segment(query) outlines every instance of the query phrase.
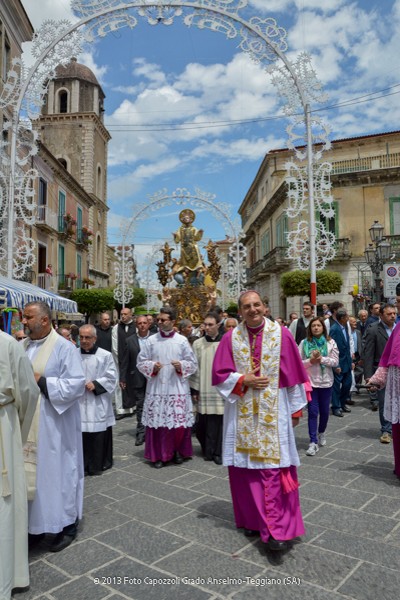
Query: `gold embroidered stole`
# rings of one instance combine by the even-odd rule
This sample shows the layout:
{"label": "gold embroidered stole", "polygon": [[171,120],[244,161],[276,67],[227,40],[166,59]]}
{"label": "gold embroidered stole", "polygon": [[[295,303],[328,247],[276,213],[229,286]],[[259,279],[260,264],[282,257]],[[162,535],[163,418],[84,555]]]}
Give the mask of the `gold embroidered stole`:
{"label": "gold embroidered stole", "polygon": [[[33,500],[36,492],[36,476],[37,454],[37,448],[39,429],[40,406],[41,395],[39,392],[39,398],[26,442],[23,448],[24,462],[28,493],[28,500]],[[34,372],[43,375],[47,364],[55,345],[60,336],[52,328],[50,333],[36,354],[32,362]],[[26,351],[30,340],[28,338],[22,342]]]}
{"label": "gold embroidered stole", "polygon": [[[260,359],[260,375],[269,377],[269,385],[261,391],[250,387],[245,394],[237,403],[237,418],[236,451],[250,454],[251,460],[260,460],[279,465],[280,459],[278,420],[279,380],[281,345],[281,326],[265,318],[264,328],[262,332],[262,343]],[[249,341],[249,333],[247,327],[243,323],[233,330],[232,341],[233,355],[237,372],[242,374],[250,372],[253,368],[252,348]]]}

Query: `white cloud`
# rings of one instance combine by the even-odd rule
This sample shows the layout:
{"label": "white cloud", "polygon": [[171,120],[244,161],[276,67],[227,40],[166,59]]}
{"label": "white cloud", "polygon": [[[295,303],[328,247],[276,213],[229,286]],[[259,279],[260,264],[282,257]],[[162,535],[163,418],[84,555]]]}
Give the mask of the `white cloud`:
{"label": "white cloud", "polygon": [[294,10],[295,8],[299,11],[307,9],[314,9],[325,13],[334,11],[344,5],[347,0],[249,0],[249,5],[254,7],[262,13],[267,13],[273,17],[273,12],[283,13],[290,9]]}
{"label": "white cloud", "polygon": [[182,161],[176,157],[166,157],[166,158],[146,164],[142,164],[136,169],[119,177],[114,178],[109,181],[109,186],[108,195],[112,203],[119,203],[123,199],[129,198],[133,199],[141,190],[144,184],[164,174],[174,171],[177,167],[181,166]]}

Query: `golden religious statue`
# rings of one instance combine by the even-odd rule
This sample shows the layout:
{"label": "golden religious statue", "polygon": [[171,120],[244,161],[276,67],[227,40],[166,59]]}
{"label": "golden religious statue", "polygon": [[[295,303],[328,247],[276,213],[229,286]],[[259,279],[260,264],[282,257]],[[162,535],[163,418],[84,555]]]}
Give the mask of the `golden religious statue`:
{"label": "golden religious statue", "polygon": [[199,230],[191,224],[195,221],[195,213],[190,209],[185,209],[180,212],[179,217],[182,225],[177,232],[173,233],[175,243],[181,244],[181,251],[180,258],[178,262],[179,266],[178,273],[181,271],[188,271],[197,272],[205,267],[198,247],[197,242],[201,240],[203,235],[203,230]]}

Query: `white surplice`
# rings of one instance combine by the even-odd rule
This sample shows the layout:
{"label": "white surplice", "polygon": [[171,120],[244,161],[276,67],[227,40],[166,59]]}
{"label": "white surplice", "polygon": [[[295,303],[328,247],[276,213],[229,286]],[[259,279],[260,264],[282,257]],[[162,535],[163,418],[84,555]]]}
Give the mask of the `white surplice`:
{"label": "white surplice", "polygon": [[39,389],[36,383],[30,363],[21,345],[8,335],[0,331],[0,442],[3,448],[5,464],[3,464],[3,452],[0,446],[0,471],[7,470],[6,479],[10,489],[9,496],[5,488],[5,482],[0,476],[0,598],[9,600],[13,587],[25,587],[29,585],[28,555],[28,512],[26,483],[23,459],[22,445],[26,440],[39,395]]}
{"label": "white surplice", "polygon": [[[170,337],[162,337],[160,332],[148,338],[146,345],[142,348],[138,356],[137,363],[138,370],[145,375],[148,381],[142,419],[143,424],[152,428],[165,427],[169,429],[192,426],[194,421],[192,403],[188,378],[197,370],[197,359],[186,337],[176,333]],[[170,361],[181,361],[181,374],[178,374]],[[157,375],[152,376],[155,362],[159,362],[163,365]]]}
{"label": "white surplice", "polygon": [[[46,381],[49,398],[41,394],[37,456],[37,488],[34,500],[29,503],[29,532],[33,534],[48,533],[57,533],[82,516],[84,475],[80,407],[79,403],[85,391],[85,379],[79,353],[73,344],[60,335],[47,362],[44,374]],[[31,340],[27,348],[28,357],[33,360],[43,340]]]}
{"label": "white surplice", "polygon": [[82,431],[90,433],[104,431],[109,427],[115,425],[115,419],[112,404],[112,394],[116,388],[118,376],[114,360],[112,354],[101,348],[98,348],[95,354],[87,354],[83,353],[80,355],[86,382],[96,381],[106,390],[103,394],[96,395],[92,392],[86,389],[84,394],[80,401],[80,407]]}

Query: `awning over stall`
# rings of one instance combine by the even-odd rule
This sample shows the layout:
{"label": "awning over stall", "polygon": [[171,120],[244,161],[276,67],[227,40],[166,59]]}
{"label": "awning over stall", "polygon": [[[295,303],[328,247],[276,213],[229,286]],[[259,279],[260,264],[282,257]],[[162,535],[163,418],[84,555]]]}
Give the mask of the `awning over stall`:
{"label": "awning over stall", "polygon": [[23,309],[26,303],[33,301],[43,301],[47,302],[51,309],[57,311],[62,311],[66,313],[77,313],[78,310],[77,303],[47,290],[45,290],[31,284],[18,280],[9,279],[0,275],[0,307],[11,307]]}

